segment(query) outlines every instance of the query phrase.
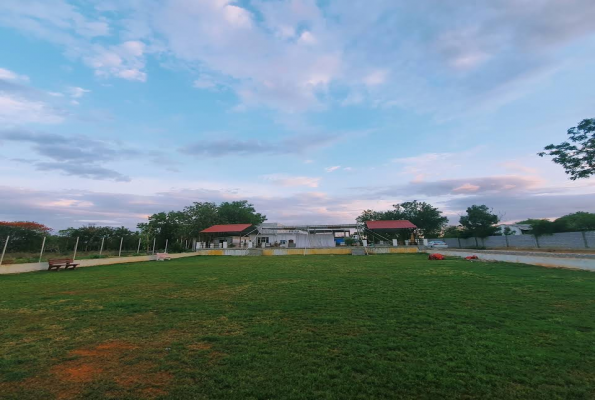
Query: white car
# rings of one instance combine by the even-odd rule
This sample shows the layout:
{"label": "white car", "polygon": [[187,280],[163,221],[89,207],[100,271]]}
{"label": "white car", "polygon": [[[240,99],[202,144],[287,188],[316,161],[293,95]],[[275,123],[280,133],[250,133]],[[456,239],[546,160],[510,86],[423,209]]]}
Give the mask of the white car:
{"label": "white car", "polygon": [[448,248],[448,246],[444,241],[434,240],[428,242],[428,247],[437,249],[441,248],[443,249]]}

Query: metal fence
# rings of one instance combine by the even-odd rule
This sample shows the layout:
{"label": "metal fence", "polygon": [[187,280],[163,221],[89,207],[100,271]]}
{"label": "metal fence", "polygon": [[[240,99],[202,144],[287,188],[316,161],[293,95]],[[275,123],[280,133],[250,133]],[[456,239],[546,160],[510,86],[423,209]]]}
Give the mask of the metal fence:
{"label": "metal fence", "polygon": [[451,238],[429,239],[432,240],[441,240],[446,242],[449,247],[453,248],[472,249],[476,248],[497,249],[541,249],[564,250],[595,250],[595,231],[583,231],[579,232],[565,232],[539,236],[527,235],[491,236],[484,238]]}
{"label": "metal fence", "polygon": [[94,238],[94,240],[83,240],[79,237],[73,238],[69,237],[47,236],[36,238],[33,243],[29,242],[25,248],[13,237],[8,236],[0,239],[0,265],[20,263],[42,262],[55,258],[90,259],[116,257],[125,257],[139,255],[146,255],[165,252],[174,253],[193,251],[194,242],[190,240],[178,239],[168,239],[148,238],[136,235],[132,236]]}

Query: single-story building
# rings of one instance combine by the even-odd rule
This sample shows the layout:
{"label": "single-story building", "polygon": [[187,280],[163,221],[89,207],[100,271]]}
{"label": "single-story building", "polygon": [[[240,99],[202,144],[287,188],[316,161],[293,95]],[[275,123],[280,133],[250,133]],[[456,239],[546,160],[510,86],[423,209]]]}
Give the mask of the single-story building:
{"label": "single-story building", "polygon": [[351,229],[356,229],[358,225],[336,225],[286,226],[275,223],[264,223],[258,226],[247,224],[215,225],[200,232],[201,236],[198,242],[198,247],[232,247],[276,247],[299,248],[319,248],[336,247],[339,238],[343,239],[350,236]]}

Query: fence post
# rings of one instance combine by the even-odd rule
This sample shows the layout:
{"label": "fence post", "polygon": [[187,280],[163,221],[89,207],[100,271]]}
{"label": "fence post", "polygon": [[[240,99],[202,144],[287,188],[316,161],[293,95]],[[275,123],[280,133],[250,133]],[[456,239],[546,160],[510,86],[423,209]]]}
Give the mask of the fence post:
{"label": "fence post", "polygon": [[154,238],[153,245],[152,254],[155,254],[155,250],[156,238]]}
{"label": "fence post", "polygon": [[7,236],[3,249],[2,253],[0,257],[0,265],[2,265],[2,264],[7,247],[10,236]]}
{"label": "fence post", "polygon": [[534,235],[533,234],[536,244],[536,245],[539,250],[540,246],[538,236]]}
{"label": "fence post", "polygon": [[99,254],[101,257],[103,249],[104,245],[104,241],[105,237],[102,237],[101,245]]}
{"label": "fence post", "polygon": [[40,254],[39,259],[39,263],[41,263],[43,253],[45,245],[46,239],[45,235],[43,238]]}
{"label": "fence post", "polygon": [[460,238],[461,237],[457,237],[458,243],[458,247],[459,249],[462,248]]}
{"label": "fence post", "polygon": [[118,257],[121,257],[121,253],[123,241],[123,237],[121,237],[121,241],[120,244]]}
{"label": "fence post", "polygon": [[506,248],[510,248],[509,247],[508,235],[504,234],[506,246]]}
{"label": "fence post", "polygon": [[140,253],[141,239],[140,237],[139,240],[137,251],[137,255],[138,254]]}
{"label": "fence post", "polygon": [[588,249],[589,247],[588,242],[587,240],[585,231],[581,231],[582,236],[585,248]]}
{"label": "fence post", "polygon": [[164,252],[167,253],[168,243],[168,239],[166,239],[165,250]]}
{"label": "fence post", "polygon": [[73,257],[73,262],[76,258],[76,255],[79,241],[79,237],[78,236],[75,244],[75,245]]}

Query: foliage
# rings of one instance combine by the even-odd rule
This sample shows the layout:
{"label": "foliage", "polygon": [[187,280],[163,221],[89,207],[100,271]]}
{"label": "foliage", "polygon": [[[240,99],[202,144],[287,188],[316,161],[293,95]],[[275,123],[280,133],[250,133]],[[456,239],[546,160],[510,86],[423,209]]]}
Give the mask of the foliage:
{"label": "foliage", "polygon": [[356,244],[357,242],[357,240],[353,238],[349,237],[346,237],[344,241],[346,246],[352,246]]}
{"label": "foliage", "polygon": [[266,216],[256,212],[255,208],[245,200],[240,201],[224,202],[219,205],[218,210],[219,224],[237,224],[241,223],[257,225],[261,224],[266,220]]}
{"label": "foliage", "polygon": [[537,236],[545,234],[550,234],[564,232],[571,232],[595,230],[595,213],[583,212],[581,211],[563,216],[553,221],[538,219],[529,219],[517,222],[520,224],[527,224],[532,226],[531,232]]}
{"label": "foliage", "polygon": [[211,202],[196,202],[180,211],[160,212],[150,216],[147,223],[137,224],[143,236],[149,238],[156,238],[159,247],[163,247],[166,239],[179,239],[181,243],[197,238],[201,231],[213,225],[220,224],[234,224],[243,223],[256,225],[260,224],[266,220],[266,216],[256,212],[254,206],[245,200],[240,201],[224,202],[219,205]]}
{"label": "foliage", "polygon": [[543,152],[537,154],[542,157],[546,155],[553,157],[552,161],[562,166],[567,174],[570,175],[570,179],[574,180],[588,177],[595,174],[595,118],[582,120],[576,127],[570,128],[567,132],[570,139],[557,145],[551,144],[545,147]]}
{"label": "foliage", "polygon": [[556,227],[555,223],[549,220],[545,219],[539,219],[530,221],[531,229],[531,233],[536,236],[550,235],[556,232]]}
{"label": "foliage", "polygon": [[505,236],[510,236],[515,235],[515,234],[514,230],[507,226],[503,228],[502,234]]}
{"label": "foliage", "polygon": [[19,400],[64,398],[83,399],[331,399],[593,399],[595,356],[592,351],[595,332],[595,274],[588,271],[554,269],[506,263],[471,263],[465,260],[427,261],[427,254],[362,257],[340,256],[276,257],[196,257],[159,263],[152,262],[85,268],[73,272],[16,274],[0,278],[0,392],[0,398]]}
{"label": "foliage", "polygon": [[[448,221],[447,217],[442,216],[442,212],[428,203],[415,200],[413,201],[393,205],[394,210],[388,210],[383,212],[379,212],[371,210],[365,210],[357,219],[358,222],[362,222],[376,220],[408,220],[418,227],[420,233],[427,237],[437,237],[442,231]],[[403,232],[402,236],[408,239],[411,232]]]}
{"label": "foliage", "polygon": [[558,228],[561,231],[595,231],[595,213],[583,212],[578,212],[569,214],[559,218],[554,222],[558,224]]}
{"label": "foliage", "polygon": [[10,237],[8,245],[9,252],[16,252],[39,251],[44,237],[51,232],[51,228],[39,223],[24,221],[17,221],[13,222],[5,221],[0,221],[0,247],[4,245],[6,239],[9,235]]}
{"label": "foliage", "polygon": [[52,229],[42,224],[34,222],[28,221],[0,221],[0,227],[10,227],[28,230],[37,233],[45,235],[49,234],[52,230]]}
{"label": "foliage", "polygon": [[78,247],[79,251],[100,251],[102,239],[103,241],[103,250],[118,250],[120,246],[120,242],[123,237],[122,247],[128,249],[137,247],[139,238],[138,233],[134,232],[124,227],[115,227],[103,226],[87,225],[77,228],[69,228],[59,231],[59,237],[68,239],[68,247],[73,247],[76,240],[79,237],[79,243]]}
{"label": "foliage", "polygon": [[447,226],[444,230],[441,236],[443,238],[463,238],[465,234],[465,232],[461,226],[460,225],[458,226]]}
{"label": "foliage", "polygon": [[492,210],[485,205],[474,205],[466,209],[467,216],[461,216],[460,223],[471,236],[483,238],[496,234],[499,230],[497,226],[495,226],[500,220],[498,216],[492,213]]}

